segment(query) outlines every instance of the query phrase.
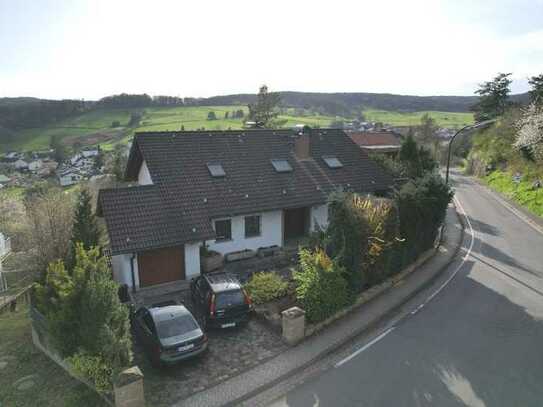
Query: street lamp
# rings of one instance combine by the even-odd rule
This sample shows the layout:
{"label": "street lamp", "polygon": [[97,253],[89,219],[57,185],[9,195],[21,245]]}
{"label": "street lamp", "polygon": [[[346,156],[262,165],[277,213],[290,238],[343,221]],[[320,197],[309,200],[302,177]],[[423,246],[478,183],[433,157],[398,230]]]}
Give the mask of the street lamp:
{"label": "street lamp", "polygon": [[457,135],[463,132],[467,131],[471,131],[488,126],[496,121],[496,119],[492,119],[476,123],[472,125],[468,125],[462,128],[456,132],[450,140],[448,146],[448,155],[446,171],[446,184],[448,184],[449,177],[449,173],[451,154],[451,150],[452,144]]}

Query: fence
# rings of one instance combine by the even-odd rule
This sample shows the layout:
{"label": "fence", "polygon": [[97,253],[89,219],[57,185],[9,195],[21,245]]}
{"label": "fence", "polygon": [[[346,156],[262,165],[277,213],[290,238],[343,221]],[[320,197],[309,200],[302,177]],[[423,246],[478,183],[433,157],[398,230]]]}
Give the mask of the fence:
{"label": "fence", "polygon": [[30,304],[30,292],[31,284],[21,290],[19,293],[10,296],[0,297],[0,314],[9,308],[12,312],[16,310],[18,304],[23,303]]}

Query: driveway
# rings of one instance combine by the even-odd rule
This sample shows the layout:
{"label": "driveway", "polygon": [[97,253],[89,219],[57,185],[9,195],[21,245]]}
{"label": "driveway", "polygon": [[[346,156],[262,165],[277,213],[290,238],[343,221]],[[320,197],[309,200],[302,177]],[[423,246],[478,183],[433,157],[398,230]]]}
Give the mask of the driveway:
{"label": "driveway", "polygon": [[[146,401],[147,405],[158,406],[170,405],[183,399],[196,392],[204,390],[257,365],[287,349],[280,336],[272,332],[268,328],[252,317],[248,324],[241,327],[224,330],[208,330],[209,344],[209,350],[201,357],[172,366],[159,368],[152,367],[141,346],[137,342],[134,346],[134,364],[140,367],[144,375],[144,384]],[[191,300],[189,291],[185,290],[163,295],[154,299],[148,299],[150,304],[172,299],[181,300],[188,309],[201,321],[201,317],[195,310]]]}

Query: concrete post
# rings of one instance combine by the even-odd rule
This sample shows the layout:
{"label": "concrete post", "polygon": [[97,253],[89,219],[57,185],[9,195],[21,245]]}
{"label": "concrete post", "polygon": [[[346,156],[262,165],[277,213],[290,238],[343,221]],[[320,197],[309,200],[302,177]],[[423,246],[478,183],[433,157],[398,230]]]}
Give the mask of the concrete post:
{"label": "concrete post", "polygon": [[282,335],[284,340],[290,345],[294,345],[303,340],[305,335],[305,311],[297,307],[293,307],[282,312]]}
{"label": "concrete post", "polygon": [[143,384],[143,375],[140,369],[136,366],[127,369],[120,373],[114,386],[115,404],[116,407],[145,407],[144,391]]}

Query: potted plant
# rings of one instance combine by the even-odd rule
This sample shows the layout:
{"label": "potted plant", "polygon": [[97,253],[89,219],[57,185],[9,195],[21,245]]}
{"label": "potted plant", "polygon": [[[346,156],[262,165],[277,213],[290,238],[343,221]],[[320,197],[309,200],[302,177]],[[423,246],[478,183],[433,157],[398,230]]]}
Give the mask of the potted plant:
{"label": "potted plant", "polygon": [[203,273],[207,273],[220,268],[224,265],[224,258],[222,254],[218,252],[209,249],[205,242],[200,248],[200,254],[201,268]]}

